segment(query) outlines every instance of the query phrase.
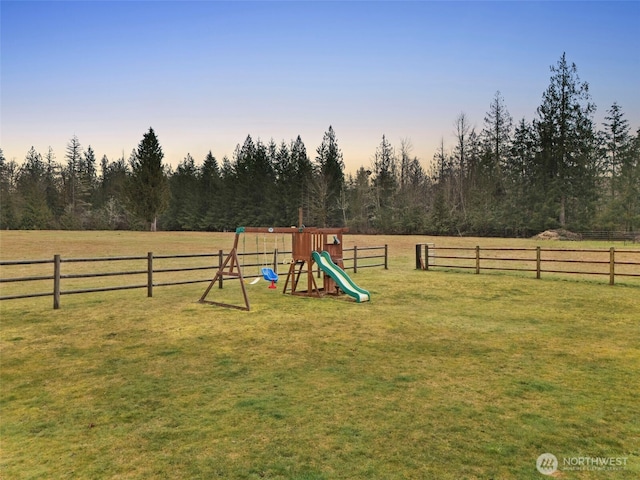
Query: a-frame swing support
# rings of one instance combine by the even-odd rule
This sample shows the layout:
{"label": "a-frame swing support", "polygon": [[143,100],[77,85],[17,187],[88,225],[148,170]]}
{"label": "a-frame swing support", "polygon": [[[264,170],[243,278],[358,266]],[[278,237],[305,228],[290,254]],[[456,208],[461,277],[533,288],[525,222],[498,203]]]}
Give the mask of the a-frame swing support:
{"label": "a-frame swing support", "polygon": [[[239,238],[241,231],[237,230],[235,236],[233,248],[226,257],[224,261],[220,266],[216,274],[199,300],[199,302],[223,307],[232,308],[248,311],[250,310],[250,305],[241,268],[239,262],[237,254],[237,250]],[[237,278],[240,284],[245,304],[242,306],[206,300],[206,298],[212,288],[219,279],[223,279],[226,277]]]}

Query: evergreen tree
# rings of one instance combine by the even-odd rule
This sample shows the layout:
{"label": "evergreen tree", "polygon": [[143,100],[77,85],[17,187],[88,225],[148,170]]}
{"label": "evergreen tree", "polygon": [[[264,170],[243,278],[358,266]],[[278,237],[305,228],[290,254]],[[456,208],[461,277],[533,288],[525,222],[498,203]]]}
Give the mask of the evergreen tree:
{"label": "evergreen tree", "polygon": [[371,171],[361,167],[357,171],[355,177],[350,175],[347,182],[349,195],[349,204],[350,218],[347,225],[353,233],[371,233],[371,220],[374,215],[375,203],[370,180]]}
{"label": "evergreen tree", "polygon": [[199,185],[198,190],[200,198],[200,219],[199,223],[201,228],[207,231],[216,231],[225,229],[222,220],[225,203],[225,198],[218,163],[211,151],[209,151],[200,170]]}
{"label": "evergreen tree", "polygon": [[220,217],[221,230],[225,231],[234,230],[237,226],[241,226],[245,222],[239,221],[233,208],[236,191],[236,178],[234,166],[229,158],[225,156],[222,161],[220,172],[222,190],[221,197],[223,199],[223,207]]}
{"label": "evergreen tree", "polygon": [[164,155],[153,128],[149,128],[149,132],[145,133],[133,157],[130,161],[131,173],[127,187],[127,196],[129,207],[134,214],[149,224],[151,231],[156,231],[158,215],[162,213],[168,206],[170,195],[167,177],[162,162]]}
{"label": "evergreen tree", "polygon": [[604,125],[605,129],[603,133],[604,137],[605,159],[605,169],[610,182],[610,189],[611,199],[615,199],[616,195],[616,185],[619,179],[620,171],[631,146],[630,141],[630,130],[629,123],[625,118],[621,108],[615,101],[607,113]]}
{"label": "evergreen tree", "polygon": [[483,176],[493,179],[494,183],[494,187],[497,191],[502,188],[502,169],[508,158],[511,140],[511,135],[513,127],[513,121],[508,111],[500,92],[496,93],[488,111],[484,119],[484,127],[481,134],[484,145],[484,149],[487,154],[483,157],[487,160],[483,167]]}
{"label": "evergreen tree", "polygon": [[397,171],[397,159],[393,148],[383,134],[382,140],[374,155],[373,168],[373,184],[375,196],[375,225],[382,231],[392,233],[397,228],[396,221],[394,214],[394,202],[398,184]]}
{"label": "evergreen tree", "polygon": [[67,159],[67,165],[63,172],[63,177],[65,196],[65,205],[74,215],[80,202],[81,192],[81,187],[79,186],[78,175],[81,166],[82,158],[82,148],[77,136],[74,135],[67,145],[65,158]]}
{"label": "evergreen tree", "polygon": [[97,174],[95,153],[90,145],[89,145],[83,156],[78,174],[79,178],[79,182],[85,198],[88,203],[93,203],[96,187],[97,189]]}
{"label": "evergreen tree", "polygon": [[441,138],[440,145],[433,158],[431,175],[434,185],[433,199],[428,220],[428,231],[435,234],[450,234],[455,232],[456,214],[456,194],[455,196],[456,170],[454,167],[454,161],[451,155],[445,151],[444,142]]}
{"label": "evergreen tree", "polygon": [[62,178],[60,173],[62,169],[61,165],[55,161],[55,155],[52,148],[50,146],[45,158],[46,173],[46,177],[45,181],[46,185],[45,190],[47,204],[56,221],[62,216],[65,206],[63,192]]}
{"label": "evergreen tree", "polygon": [[236,147],[234,169],[234,181],[235,185],[232,200],[236,217],[235,225],[257,226],[274,224],[276,215],[272,205],[276,202],[275,179],[275,173],[268,154],[267,147],[259,141],[255,144],[249,134],[243,145]]}
{"label": "evergreen tree", "polygon": [[543,181],[540,186],[549,200],[543,207],[548,215],[556,217],[556,225],[567,226],[567,215],[574,226],[583,225],[593,213],[596,199],[597,162],[596,139],[591,118],[595,108],[590,99],[588,84],[580,81],[575,64],[569,65],[564,53],[556,66],[551,67],[551,83],[543,95],[543,104],[537,109],[538,118],[535,124],[540,141],[540,149],[538,158],[539,174]]}
{"label": "evergreen tree", "polygon": [[296,196],[297,186],[295,182],[295,166],[292,161],[291,153],[287,144],[283,141],[278,148],[273,141],[269,147],[269,153],[276,177],[276,189],[278,193],[277,215],[276,224],[281,225],[292,224],[291,221],[296,218]]}
{"label": "evergreen tree", "polygon": [[197,230],[199,226],[199,172],[192,155],[188,154],[179,164],[176,171],[169,178],[169,186],[171,194],[171,199],[168,207],[162,217],[162,222],[166,230],[183,230],[190,231]]}
{"label": "evergreen tree", "polygon": [[17,182],[17,191],[22,200],[20,227],[24,229],[43,229],[48,228],[53,217],[46,200],[46,168],[41,155],[32,147],[31,147],[20,170]]}
{"label": "evergreen tree", "polygon": [[18,168],[15,161],[11,161],[7,162],[4,156],[2,149],[0,149],[0,230],[18,228],[18,222],[15,201],[16,195],[15,186]]}
{"label": "evergreen tree", "polygon": [[306,147],[299,135],[297,138],[291,143],[290,152],[290,163],[292,171],[291,183],[293,184],[289,191],[289,197],[287,215],[285,222],[286,225],[298,225],[298,208],[308,206],[311,193],[311,187],[313,180],[313,166],[307,152]]}
{"label": "evergreen tree", "polygon": [[621,214],[619,220],[623,229],[627,231],[637,231],[640,227],[640,128],[636,131],[636,135],[630,139],[629,148],[625,150],[625,154],[621,162],[620,171],[620,191],[619,202],[621,206],[620,210]]}
{"label": "evergreen tree", "polygon": [[396,206],[400,215],[400,228],[399,233],[410,234],[416,234],[425,232],[427,220],[427,211],[429,207],[429,180],[417,157],[411,157],[412,144],[408,139],[401,140],[400,163],[399,190],[397,195]]}
{"label": "evergreen tree", "polygon": [[456,143],[453,152],[453,165],[455,174],[452,179],[452,186],[454,190],[453,201],[453,208],[457,211],[462,222],[458,221],[458,228],[462,227],[461,223],[466,223],[466,215],[467,199],[469,196],[468,181],[473,170],[470,160],[470,146],[469,142],[472,129],[466,114],[460,113],[455,122],[455,133]]}
{"label": "evergreen tree", "polygon": [[503,167],[503,175],[506,192],[504,211],[505,230],[508,234],[516,236],[525,236],[544,227],[547,220],[539,215],[541,211],[538,207],[544,200],[544,195],[541,189],[537,188],[536,176],[537,172],[536,158],[538,149],[538,142],[535,129],[523,117],[515,128],[512,142],[508,158]]}
{"label": "evergreen tree", "polygon": [[67,145],[65,157],[67,164],[61,170],[62,194],[64,201],[64,209],[63,213],[60,217],[60,227],[71,230],[79,230],[83,228],[83,215],[86,209],[86,191],[81,187],[79,173],[81,168],[82,160],[82,148],[77,136],[74,135]]}
{"label": "evergreen tree", "polygon": [[119,159],[110,163],[106,155],[101,158],[101,174],[98,180],[96,190],[94,208],[98,209],[97,214],[101,220],[103,229],[123,229],[130,228],[127,212],[125,208],[126,201],[126,197],[125,193],[128,180],[128,168],[124,155]]}
{"label": "evergreen tree", "polygon": [[315,164],[316,173],[314,177],[313,190],[309,207],[309,215],[312,221],[320,226],[337,226],[343,223],[343,217],[340,208],[340,196],[345,186],[344,173],[344,165],[342,153],[339,148],[335,133],[331,125],[324,135],[321,145],[317,148],[316,165]]}

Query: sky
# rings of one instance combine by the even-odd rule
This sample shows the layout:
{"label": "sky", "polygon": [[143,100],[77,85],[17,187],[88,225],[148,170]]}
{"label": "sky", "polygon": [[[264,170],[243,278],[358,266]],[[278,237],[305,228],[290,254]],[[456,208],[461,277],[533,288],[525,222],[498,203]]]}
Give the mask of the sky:
{"label": "sky", "polygon": [[21,163],[32,146],[44,156],[51,146],[57,161],[63,163],[67,144],[75,135],[84,149],[91,145],[99,162],[104,154],[111,162],[132,153],[150,127],[155,131],[168,163],[174,167],[189,154],[201,165],[209,150],[220,162],[250,135],[254,141],[288,143],[300,136],[312,161],[328,127],[333,127],[348,173],[370,165],[383,136],[398,150],[402,141],[411,143],[411,153],[427,168],[441,142],[447,150],[454,146],[454,121],[462,113],[479,132],[497,90],[514,120],[533,121],[551,77],[551,69],[565,52],[568,63],[575,63],[580,80],[588,82],[597,109],[594,119],[600,129],[608,108],[617,101],[634,132],[640,125],[640,1],[589,1],[230,1],[0,1],[0,146],[6,159]]}

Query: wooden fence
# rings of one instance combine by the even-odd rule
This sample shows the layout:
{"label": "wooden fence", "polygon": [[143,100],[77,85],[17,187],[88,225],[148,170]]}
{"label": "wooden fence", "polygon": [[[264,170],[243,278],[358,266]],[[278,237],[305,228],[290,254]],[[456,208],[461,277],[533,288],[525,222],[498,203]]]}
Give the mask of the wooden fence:
{"label": "wooden fence", "polygon": [[624,249],[563,249],[534,247],[536,248],[503,248],[459,247],[437,247],[433,244],[420,243],[416,245],[416,269],[429,270],[437,268],[473,270],[477,275],[482,271],[507,271],[530,272],[535,274],[535,278],[540,279],[543,273],[594,276],[608,276],[610,286],[615,284],[616,277],[640,277],[640,250]]}
{"label": "wooden fence", "polygon": [[615,241],[621,241],[625,243],[635,243],[640,242],[640,232],[616,231],[601,230],[599,231],[583,231],[578,233],[581,240],[593,240],[614,242]]}
{"label": "wooden fence", "polygon": [[[227,255],[222,249],[218,253],[202,254],[156,255],[150,252],[145,256],[104,257],[88,258],[63,258],[56,254],[52,259],[38,260],[12,260],[0,261],[0,285],[2,289],[0,300],[8,300],[52,296],[54,309],[60,309],[60,299],[62,295],[79,294],[134,289],[146,289],[148,297],[152,297],[154,287],[210,282]],[[388,268],[388,245],[374,247],[348,248],[343,249],[345,269],[356,273],[362,269],[376,267]],[[246,279],[261,277],[260,268],[269,265],[276,273],[291,256],[291,251],[280,251],[276,249],[270,252],[237,253]],[[86,282],[92,279],[104,279],[110,277],[135,277],[138,283],[99,285],[87,286]],[[23,276],[6,277],[5,272],[13,268],[21,268]],[[188,278],[194,271],[209,271],[208,278]],[[75,272],[62,272],[65,264],[75,264],[80,266]],[[115,270],[114,265],[124,263],[132,267],[127,270]],[[98,263],[103,265],[104,270],[98,272],[89,266]],[[34,274],[24,275],[25,271],[41,270],[44,264],[49,272],[36,271]],[[16,284],[28,285],[32,288],[19,289]],[[158,268],[158,263],[165,263],[162,268]],[[37,287],[44,290],[37,293]],[[222,289],[222,280],[218,285]],[[6,285],[10,285],[8,293]],[[321,271],[317,270],[318,277]]]}

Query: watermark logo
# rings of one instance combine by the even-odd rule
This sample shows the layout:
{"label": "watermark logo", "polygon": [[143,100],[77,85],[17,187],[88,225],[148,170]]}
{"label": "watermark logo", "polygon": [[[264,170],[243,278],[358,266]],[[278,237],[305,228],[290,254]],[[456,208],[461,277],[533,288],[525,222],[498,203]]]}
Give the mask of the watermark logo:
{"label": "watermark logo", "polygon": [[554,454],[548,453],[543,453],[536,459],[536,467],[539,472],[544,475],[553,475],[557,470],[568,471],[607,471],[626,470],[628,457],[613,457],[615,456],[601,457],[578,456],[570,457],[563,457],[561,463]]}
{"label": "watermark logo", "polygon": [[537,459],[536,463],[536,467],[539,472],[544,475],[551,475],[557,471],[558,467],[558,460],[556,456],[550,453],[542,453]]}

